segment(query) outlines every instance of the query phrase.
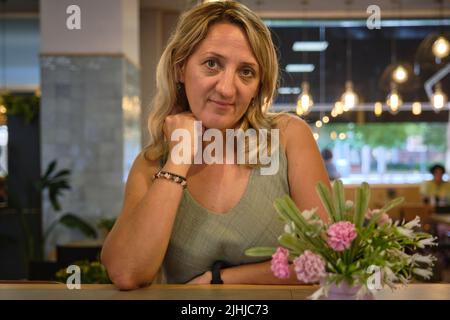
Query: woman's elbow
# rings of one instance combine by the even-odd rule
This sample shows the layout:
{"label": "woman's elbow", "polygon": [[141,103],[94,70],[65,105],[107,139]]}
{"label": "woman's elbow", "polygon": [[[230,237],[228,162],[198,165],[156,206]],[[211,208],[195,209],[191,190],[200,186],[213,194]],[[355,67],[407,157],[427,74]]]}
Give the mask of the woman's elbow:
{"label": "woman's elbow", "polygon": [[132,271],[126,268],[126,266],[122,264],[118,264],[116,261],[112,261],[104,258],[103,253],[101,257],[102,262],[105,267],[109,277],[111,281],[118,289],[123,290],[134,290],[151,283],[151,279],[148,281],[142,281],[133,275]]}

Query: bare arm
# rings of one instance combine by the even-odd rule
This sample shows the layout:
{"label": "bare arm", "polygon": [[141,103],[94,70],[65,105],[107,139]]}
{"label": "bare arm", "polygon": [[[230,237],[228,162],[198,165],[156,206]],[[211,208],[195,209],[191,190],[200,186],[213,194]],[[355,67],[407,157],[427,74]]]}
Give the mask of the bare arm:
{"label": "bare arm", "polygon": [[[180,185],[164,179],[158,179],[151,183],[151,176],[158,171],[156,163],[149,165],[141,153],[134,162],[127,181],[123,209],[114,226],[104,243],[101,255],[102,262],[105,266],[112,281],[121,289],[133,289],[151,282],[161,266],[169,241],[178,206],[182,195],[182,189]],[[167,162],[163,169],[185,176],[189,168]]]}
{"label": "bare arm", "polygon": [[[121,289],[132,289],[151,283],[160,268],[167,249],[176,215],[181,199],[183,190],[181,185],[164,179],[158,179],[151,181],[152,176],[157,172],[158,166],[156,160],[149,164],[141,153],[136,159],[130,172],[126,186],[124,204],[120,215],[104,244],[101,256],[102,262],[105,266],[112,281]],[[192,142],[196,136],[197,132],[194,126],[195,117],[189,111],[177,114],[170,115],[165,118],[163,128],[165,137],[169,143],[168,159],[163,168],[164,170],[186,177],[195,154],[198,151]],[[178,129],[183,129],[188,131],[191,141],[191,161],[187,164],[175,164],[171,157],[173,148],[178,142],[172,139],[172,133]]]}
{"label": "bare arm", "polygon": [[[248,264],[228,268],[221,270],[221,278],[225,284],[245,284],[286,285],[291,285],[300,283],[297,279],[294,269],[294,265],[290,265],[290,276],[286,279],[279,279],[274,276],[271,270],[271,264],[270,260],[265,262]],[[190,281],[188,284],[209,284],[213,278],[210,270],[200,276]]]}
{"label": "bare arm", "polygon": [[311,209],[317,207],[318,209],[317,213],[324,221],[328,221],[329,217],[324,207],[316,190],[317,182],[322,181],[331,190],[330,182],[317,144],[307,123],[303,120],[296,117],[291,117],[287,122],[285,131],[286,137],[286,150],[288,161],[288,174],[291,196],[297,206],[300,210]]}

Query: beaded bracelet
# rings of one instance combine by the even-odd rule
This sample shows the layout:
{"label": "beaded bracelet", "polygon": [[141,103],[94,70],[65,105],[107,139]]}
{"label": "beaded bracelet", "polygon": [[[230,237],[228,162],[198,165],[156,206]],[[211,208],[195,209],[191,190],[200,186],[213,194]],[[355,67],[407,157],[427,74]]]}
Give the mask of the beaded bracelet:
{"label": "beaded bracelet", "polygon": [[185,177],[169,172],[160,170],[162,171],[160,171],[153,175],[153,180],[156,179],[161,178],[170,180],[175,182],[179,184],[184,188],[188,187],[187,186],[187,182]]}

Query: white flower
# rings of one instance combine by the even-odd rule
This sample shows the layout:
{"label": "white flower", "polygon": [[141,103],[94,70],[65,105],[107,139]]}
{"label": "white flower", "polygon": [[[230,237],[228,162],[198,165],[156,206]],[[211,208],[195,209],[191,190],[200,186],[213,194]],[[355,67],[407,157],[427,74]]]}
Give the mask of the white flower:
{"label": "white flower", "polygon": [[413,229],[415,227],[419,227],[421,226],[420,221],[420,219],[417,215],[413,220],[405,224],[404,225],[403,227],[407,229]]}
{"label": "white flower", "polygon": [[417,246],[420,248],[424,248],[426,246],[433,246],[438,244],[434,241],[438,238],[434,237],[430,237],[430,238],[423,239],[418,241]]}
{"label": "white flower", "polygon": [[290,223],[286,223],[284,227],[285,234],[286,233],[293,234],[295,229],[295,225],[294,222],[291,221]]}
{"label": "white flower", "polygon": [[317,210],[317,208],[315,208],[311,210],[305,210],[301,212],[302,215],[305,220],[309,220],[313,217]]}
{"label": "white flower", "polygon": [[405,286],[409,283],[409,279],[408,279],[403,276],[399,276],[399,279],[403,286]]}
{"label": "white flower", "polygon": [[316,300],[320,298],[322,296],[327,295],[327,291],[328,287],[326,286],[322,286],[317,290],[310,296],[308,298],[312,300]]}
{"label": "white flower", "polygon": [[414,262],[425,263],[429,265],[433,263],[436,259],[434,256],[430,255],[425,255],[415,254],[412,257],[413,264]]}
{"label": "white flower", "polygon": [[386,283],[390,286],[394,285],[394,282],[398,280],[398,278],[391,269],[387,266],[386,265],[383,269],[384,279]]}
{"label": "white flower", "polygon": [[412,272],[424,278],[425,279],[429,279],[432,275],[432,271],[431,271],[427,269],[417,268],[413,268]]}
{"label": "white flower", "polygon": [[402,227],[398,227],[396,228],[397,230],[400,234],[409,238],[413,238],[414,236],[414,231],[410,229],[407,229]]}

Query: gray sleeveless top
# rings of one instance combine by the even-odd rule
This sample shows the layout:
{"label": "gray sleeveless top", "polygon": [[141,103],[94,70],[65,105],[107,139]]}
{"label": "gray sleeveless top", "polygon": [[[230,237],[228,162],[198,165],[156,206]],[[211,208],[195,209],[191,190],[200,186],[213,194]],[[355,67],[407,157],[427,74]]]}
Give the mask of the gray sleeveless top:
{"label": "gray sleeveless top", "polygon": [[178,209],[167,251],[162,265],[163,277],[167,283],[184,283],[210,269],[214,262],[218,260],[223,260],[235,266],[243,264],[265,261],[270,257],[249,257],[244,254],[245,249],[257,246],[270,246],[274,247],[278,245],[277,237],[284,231],[284,224],[279,217],[273,205],[275,199],[289,193],[286,155],[283,150],[279,154],[279,171],[273,175],[261,175],[259,167],[252,170],[246,189],[240,201],[229,212],[222,214],[213,213],[202,206],[190,195],[189,191],[185,189]]}

